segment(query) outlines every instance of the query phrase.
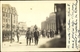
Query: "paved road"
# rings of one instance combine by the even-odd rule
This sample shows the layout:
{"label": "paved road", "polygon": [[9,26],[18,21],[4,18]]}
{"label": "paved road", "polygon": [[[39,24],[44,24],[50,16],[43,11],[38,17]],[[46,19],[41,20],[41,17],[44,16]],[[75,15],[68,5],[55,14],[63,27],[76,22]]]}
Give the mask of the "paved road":
{"label": "paved road", "polygon": [[23,51],[32,50],[30,49],[35,50],[35,48],[37,48],[41,45],[45,43],[51,39],[52,38],[44,38],[40,37],[39,42],[40,43],[36,46],[35,47],[33,42],[31,45],[32,46],[26,46],[26,40],[25,36],[21,36],[20,38],[20,42],[23,42],[20,44],[16,42],[16,36],[15,38],[15,42],[12,43],[8,42],[3,42],[2,47],[2,51]]}

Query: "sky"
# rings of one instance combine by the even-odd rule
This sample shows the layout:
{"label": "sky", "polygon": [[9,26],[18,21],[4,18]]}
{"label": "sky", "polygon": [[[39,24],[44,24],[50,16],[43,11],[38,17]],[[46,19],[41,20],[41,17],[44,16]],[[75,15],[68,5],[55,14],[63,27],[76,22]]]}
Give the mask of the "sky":
{"label": "sky", "polygon": [[[36,24],[40,29],[41,27],[41,22],[46,20],[46,16],[47,18],[51,12],[54,12],[54,3],[52,2],[44,2],[46,1],[42,2],[34,1],[33,2],[29,1],[30,2],[26,1],[28,2],[2,2],[5,4],[10,4],[11,6],[16,8],[18,15],[18,21],[21,22],[26,22],[27,26],[28,27],[29,27]],[[32,11],[31,9],[32,7]]]}

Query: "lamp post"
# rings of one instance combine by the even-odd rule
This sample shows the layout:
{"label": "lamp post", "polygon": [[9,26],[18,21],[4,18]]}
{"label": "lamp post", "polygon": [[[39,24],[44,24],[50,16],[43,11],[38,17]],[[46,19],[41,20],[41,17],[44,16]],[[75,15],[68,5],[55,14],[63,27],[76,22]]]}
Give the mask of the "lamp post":
{"label": "lamp post", "polygon": [[12,13],[11,16],[11,42],[9,43],[12,43]]}

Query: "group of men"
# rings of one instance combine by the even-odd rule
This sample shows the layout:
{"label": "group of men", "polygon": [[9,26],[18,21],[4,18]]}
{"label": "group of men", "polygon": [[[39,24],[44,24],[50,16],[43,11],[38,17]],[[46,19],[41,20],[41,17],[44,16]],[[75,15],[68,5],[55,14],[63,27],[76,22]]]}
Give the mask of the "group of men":
{"label": "group of men", "polygon": [[52,29],[48,30],[44,31],[46,30],[42,30],[42,32],[41,32],[43,37],[47,37],[46,36],[49,38],[50,36],[50,38],[54,37],[54,31]]}
{"label": "group of men", "polygon": [[35,45],[38,45],[39,36],[39,32],[36,27],[34,31],[29,30],[31,29],[29,27],[26,33],[26,41],[27,45],[31,45],[31,41],[32,43],[34,39],[35,43]]}

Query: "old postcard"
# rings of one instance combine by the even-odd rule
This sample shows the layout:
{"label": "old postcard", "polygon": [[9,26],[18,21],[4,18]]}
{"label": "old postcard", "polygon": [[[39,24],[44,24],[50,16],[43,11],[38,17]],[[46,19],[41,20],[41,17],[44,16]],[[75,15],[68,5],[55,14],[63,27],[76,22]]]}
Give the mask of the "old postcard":
{"label": "old postcard", "polygon": [[0,5],[1,9],[1,51],[5,52],[5,51],[9,52],[14,51],[43,51],[41,52],[46,51],[44,52],[49,51],[53,52],[62,51],[66,52],[68,51],[75,52],[80,50],[80,26],[79,9],[79,0],[55,0],[51,1],[1,1],[1,7]]}

